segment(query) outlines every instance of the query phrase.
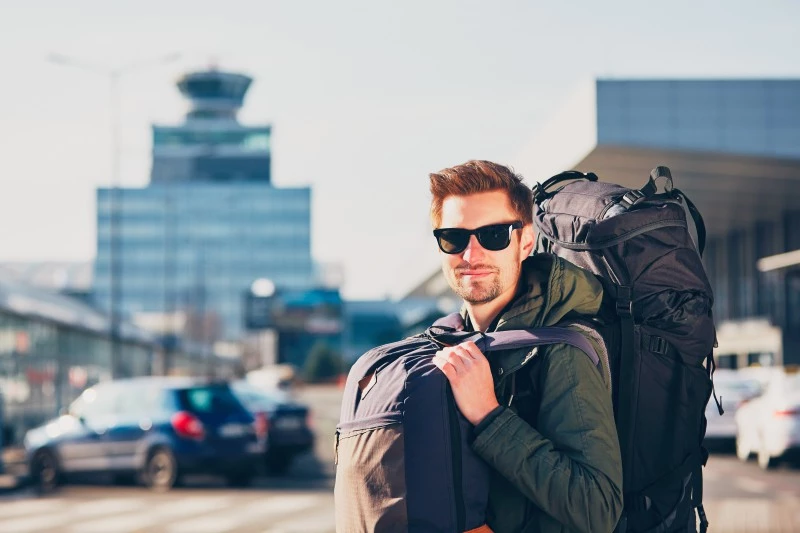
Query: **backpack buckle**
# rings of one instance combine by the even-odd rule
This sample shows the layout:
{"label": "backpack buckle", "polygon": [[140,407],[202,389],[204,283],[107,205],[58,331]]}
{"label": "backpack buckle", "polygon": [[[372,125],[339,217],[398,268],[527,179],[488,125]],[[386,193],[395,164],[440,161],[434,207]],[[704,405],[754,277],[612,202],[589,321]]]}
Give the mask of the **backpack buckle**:
{"label": "backpack buckle", "polygon": [[641,191],[637,189],[633,189],[626,193],[622,198],[619,203],[627,210],[634,205],[639,201],[644,198],[645,198],[645,194]]}
{"label": "backpack buckle", "polygon": [[649,351],[655,353],[662,355],[666,355],[668,351],[668,344],[666,340],[661,337],[657,336],[651,336],[649,343]]}
{"label": "backpack buckle", "polygon": [[618,316],[625,317],[633,317],[633,302],[630,300],[626,300],[618,299],[616,302],[616,311]]}

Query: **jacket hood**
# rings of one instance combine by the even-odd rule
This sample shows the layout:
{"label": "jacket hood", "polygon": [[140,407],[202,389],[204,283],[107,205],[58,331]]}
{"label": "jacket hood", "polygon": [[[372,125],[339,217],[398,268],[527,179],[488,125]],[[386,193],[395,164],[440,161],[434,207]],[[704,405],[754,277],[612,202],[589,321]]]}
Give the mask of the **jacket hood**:
{"label": "jacket hood", "polygon": [[[594,274],[582,269],[555,255],[541,253],[526,258],[523,262],[518,293],[510,306],[502,315],[498,323],[497,330],[520,329],[554,325],[561,321],[570,313],[582,315],[595,315],[600,309],[603,293],[602,285]],[[466,309],[462,309],[462,316],[466,316]]]}

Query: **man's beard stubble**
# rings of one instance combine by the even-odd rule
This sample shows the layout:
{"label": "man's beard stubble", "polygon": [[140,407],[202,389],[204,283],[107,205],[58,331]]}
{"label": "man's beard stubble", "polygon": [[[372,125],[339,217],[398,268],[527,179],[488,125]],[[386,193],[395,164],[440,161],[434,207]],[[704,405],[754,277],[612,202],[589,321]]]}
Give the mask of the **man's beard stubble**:
{"label": "man's beard stubble", "polygon": [[[466,302],[472,304],[480,304],[490,302],[499,296],[502,292],[502,288],[499,273],[497,269],[486,265],[472,265],[465,263],[457,267],[453,270],[454,282],[455,287],[453,287],[454,292]],[[486,281],[468,285],[461,272],[470,269],[484,269],[493,271],[491,279]]]}

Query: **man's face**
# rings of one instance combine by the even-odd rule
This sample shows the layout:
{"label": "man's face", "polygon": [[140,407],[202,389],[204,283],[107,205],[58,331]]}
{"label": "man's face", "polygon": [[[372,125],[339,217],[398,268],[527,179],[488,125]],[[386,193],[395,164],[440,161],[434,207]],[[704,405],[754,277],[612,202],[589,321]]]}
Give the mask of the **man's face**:
{"label": "man's face", "polygon": [[[461,253],[447,254],[440,250],[444,275],[453,291],[467,302],[473,304],[486,303],[515,291],[521,268],[521,263],[531,252],[534,242],[532,225],[528,225],[511,233],[511,241],[507,248],[496,251],[487,250],[479,243],[476,235],[471,235],[466,248]],[[513,222],[519,219],[512,209],[507,194],[503,191],[494,191],[462,196],[448,196],[443,201],[439,228],[453,228],[474,229],[488,225]]]}

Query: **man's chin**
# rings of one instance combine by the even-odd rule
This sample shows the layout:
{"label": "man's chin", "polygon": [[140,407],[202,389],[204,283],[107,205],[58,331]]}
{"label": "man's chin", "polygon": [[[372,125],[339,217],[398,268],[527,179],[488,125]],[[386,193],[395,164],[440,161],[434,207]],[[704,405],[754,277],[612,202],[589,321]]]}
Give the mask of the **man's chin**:
{"label": "man's chin", "polygon": [[493,288],[479,285],[470,285],[465,287],[463,285],[458,292],[459,296],[468,303],[475,304],[485,303],[494,299],[498,295],[491,289]]}
{"label": "man's chin", "polygon": [[477,305],[484,304],[490,302],[496,298],[494,294],[484,293],[479,295],[471,295],[468,297],[461,297],[465,302],[473,305]]}

